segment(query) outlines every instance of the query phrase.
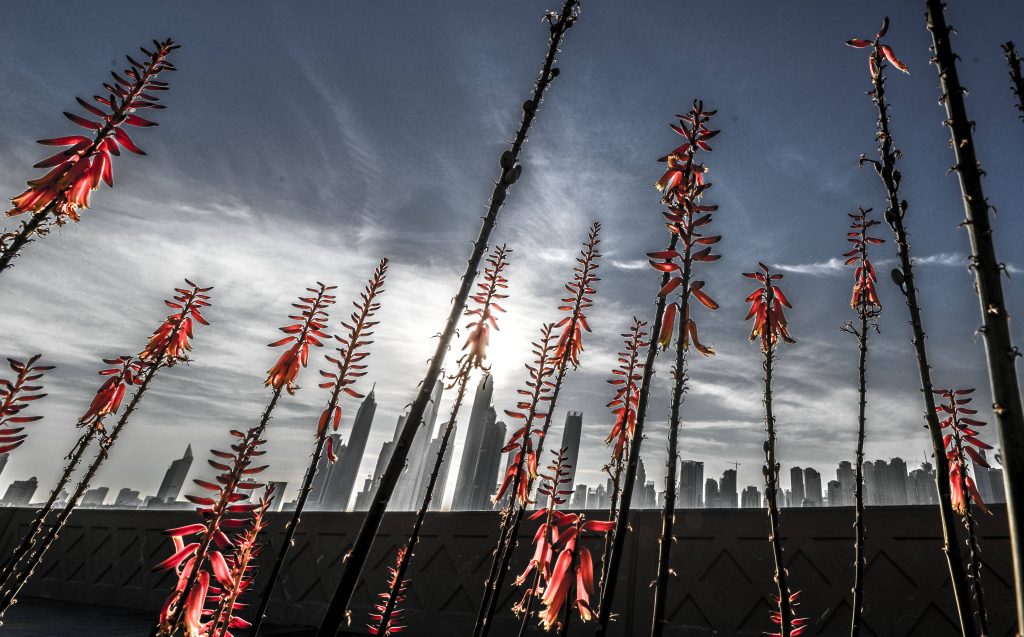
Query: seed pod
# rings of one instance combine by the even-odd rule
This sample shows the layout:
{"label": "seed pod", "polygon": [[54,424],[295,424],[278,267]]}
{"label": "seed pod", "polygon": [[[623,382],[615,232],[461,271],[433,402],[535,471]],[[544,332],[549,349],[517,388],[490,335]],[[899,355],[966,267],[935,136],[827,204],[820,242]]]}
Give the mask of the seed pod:
{"label": "seed pod", "polygon": [[513,157],[511,151],[506,150],[500,157],[500,165],[503,169],[507,170],[513,166]]}
{"label": "seed pod", "polygon": [[892,281],[898,286],[902,288],[904,284],[905,280],[905,276],[901,269],[895,267],[890,273]]}
{"label": "seed pod", "polygon": [[529,113],[533,111],[535,107],[533,100],[527,100],[523,103],[522,107],[525,112]]}

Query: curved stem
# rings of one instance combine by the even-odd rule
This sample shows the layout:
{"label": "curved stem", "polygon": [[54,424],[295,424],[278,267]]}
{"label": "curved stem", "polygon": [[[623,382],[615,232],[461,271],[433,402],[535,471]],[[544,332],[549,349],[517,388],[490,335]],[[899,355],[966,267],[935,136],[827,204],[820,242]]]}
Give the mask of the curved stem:
{"label": "curved stem", "polygon": [[869,310],[865,296],[862,294],[858,309],[860,317],[860,329],[857,335],[859,352],[858,369],[858,433],[855,463],[855,482],[854,486],[855,504],[855,519],[854,523],[855,537],[855,553],[853,598],[850,636],[856,637],[860,636],[863,608],[863,593],[864,571],[866,566],[864,512],[864,499],[863,495],[864,483],[863,467],[864,457],[864,445],[866,433],[866,405],[867,401],[866,380],[866,371],[868,346]]}

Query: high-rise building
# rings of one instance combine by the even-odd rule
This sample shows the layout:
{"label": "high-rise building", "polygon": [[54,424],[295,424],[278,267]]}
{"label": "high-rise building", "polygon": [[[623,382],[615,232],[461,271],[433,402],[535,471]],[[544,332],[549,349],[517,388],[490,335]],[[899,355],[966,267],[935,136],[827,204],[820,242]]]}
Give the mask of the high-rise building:
{"label": "high-rise building", "polygon": [[805,498],[804,473],[802,467],[792,467],[790,471],[791,482],[789,506],[796,507],[802,506]]}
{"label": "high-rise building", "polygon": [[373,387],[358,408],[351,430],[344,448],[344,453],[338,453],[338,462],[335,462],[320,499],[320,509],[330,511],[346,511],[353,497],[361,463],[365,452],[377,406],[375,399],[375,387]]}
{"label": "high-rise building", "polygon": [[938,500],[936,489],[934,466],[925,461],[919,468],[911,471],[907,479],[908,503],[919,505],[932,505],[937,504]]}
{"label": "high-rise building", "polygon": [[504,422],[495,422],[495,413],[492,407],[486,420],[485,434],[481,440],[481,449],[476,470],[473,476],[473,482],[468,501],[468,509],[473,510],[489,510],[493,508],[490,498],[496,491],[501,463],[502,454],[501,450],[504,446],[508,428]]}
{"label": "high-rise building", "polygon": [[722,508],[719,499],[719,486],[717,481],[712,478],[707,478],[705,482],[704,497],[705,508]]}
{"label": "high-rise building", "polygon": [[10,453],[5,453],[0,455],[0,474],[2,474],[8,460]]}
{"label": "high-rise building", "polygon": [[847,461],[840,462],[836,472],[837,480],[840,486],[840,503],[829,502],[830,506],[848,506],[854,504],[855,472],[851,462]]}
{"label": "high-rise building", "polygon": [[827,484],[827,506],[833,507],[836,506],[842,506],[844,498],[841,485],[838,480],[830,480]]}
{"label": "high-rise building", "polygon": [[565,490],[572,489],[575,482],[576,469],[579,462],[579,453],[583,421],[583,412],[569,411],[566,416],[560,448],[566,449],[566,461],[569,466],[566,476],[569,480],[565,484]]}
{"label": "high-rise building", "polygon": [[[328,483],[339,465],[339,462],[331,463],[325,448],[318,461],[317,466],[305,507],[308,510],[322,510]],[[343,438],[342,434],[332,433],[327,435],[327,444],[331,444],[337,458],[344,458],[345,447],[342,443]],[[275,499],[279,498],[275,494]]]}
{"label": "high-rise building", "polygon": [[435,384],[415,436],[409,448],[406,467],[397,484],[391,503],[394,510],[403,511],[416,510],[420,506],[422,495],[425,491],[425,479],[430,474],[432,462],[428,457],[444,385],[443,381],[439,379]]}
{"label": "high-rise building", "polygon": [[369,507],[369,503],[375,489],[375,481],[372,475],[366,478],[365,478],[362,489],[357,493],[353,507],[353,511],[361,512],[362,511],[367,511]]}
{"label": "high-rise building", "polygon": [[[1002,470],[983,466],[971,459],[971,469],[981,500],[987,503],[1001,503],[1006,501]],[[988,462],[985,451],[978,449],[978,453],[982,461]]]}
{"label": "high-rise building", "polygon": [[680,465],[679,497],[677,501],[678,508],[690,509],[701,508],[703,505],[702,490],[704,486],[704,463],[692,460],[683,460]]}
{"label": "high-rise building", "polygon": [[751,485],[744,488],[741,494],[741,508],[760,508],[762,504],[762,498],[761,493],[756,486]]}
{"label": "high-rise building", "polygon": [[[449,440],[442,457],[442,462],[438,470],[438,474],[428,510],[440,510],[443,504],[446,486],[450,470],[454,447],[454,442],[458,427],[452,422],[452,430]],[[429,452],[430,461],[425,466],[426,476],[422,481],[420,499],[421,503],[429,483],[429,476],[436,463],[436,457],[440,450],[444,432],[442,428],[437,437],[432,441]]]}
{"label": "high-rise building", "polygon": [[139,491],[125,487],[125,488],[120,489],[115,499],[114,507],[125,508],[131,509],[138,508],[142,503]]}
{"label": "high-rise building", "polygon": [[[488,425],[494,426],[496,415],[491,405],[493,393],[493,379],[490,374],[484,374],[479,383],[476,390],[461,456],[459,471],[456,478],[452,510],[470,510],[475,509],[474,491],[479,481],[485,479],[485,475],[479,475],[478,468],[486,448],[484,440],[488,433]],[[495,479],[493,475],[486,479],[486,490],[490,489]]]}
{"label": "high-rise building", "polygon": [[719,506],[722,508],[737,508],[738,504],[737,481],[737,473],[736,469],[729,469],[724,471],[721,479],[719,483]]}
{"label": "high-rise building", "polygon": [[570,502],[570,508],[578,511],[586,509],[587,505],[588,489],[587,485],[584,484],[580,484],[575,487],[574,493]]}
{"label": "high-rise building", "polygon": [[24,506],[29,504],[38,487],[38,482],[36,477],[32,477],[27,480],[14,481],[9,486],[4,496],[0,502],[6,506]]}
{"label": "high-rise building", "polygon": [[83,507],[99,507],[103,505],[109,492],[109,487],[98,487],[87,490],[83,495],[80,504]]}
{"label": "high-rise building", "polygon": [[173,461],[166,472],[156,495],[157,500],[165,503],[177,500],[193,461],[191,445],[188,445],[182,458]]}
{"label": "high-rise building", "polygon": [[271,481],[268,486],[272,488],[272,500],[269,511],[279,511],[283,510],[286,500],[286,493],[288,482],[284,481]]}
{"label": "high-rise building", "polygon": [[804,470],[803,482],[804,490],[804,497],[803,506],[821,507],[823,497],[821,474],[814,469],[809,467]]}

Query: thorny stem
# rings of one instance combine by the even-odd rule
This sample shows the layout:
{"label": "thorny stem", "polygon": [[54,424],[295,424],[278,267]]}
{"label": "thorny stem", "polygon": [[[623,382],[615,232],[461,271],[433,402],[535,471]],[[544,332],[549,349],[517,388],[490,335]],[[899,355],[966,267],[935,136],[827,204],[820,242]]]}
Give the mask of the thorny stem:
{"label": "thorny stem", "polygon": [[905,298],[910,318],[925,410],[925,417],[936,465],[936,484],[943,537],[943,550],[946,556],[953,593],[963,637],[971,637],[975,634],[962,561],[950,498],[950,489],[948,481],[948,469],[939,421],[935,409],[933,390],[920,306],[918,301],[907,231],[903,222],[908,204],[899,198],[899,182],[902,176],[895,165],[899,152],[894,146],[889,128],[888,106],[885,97],[884,57],[877,47],[872,53],[878,70],[873,79],[872,97],[878,109],[877,123],[880,161],[871,161],[882,181],[888,198],[885,219],[895,233],[899,265],[891,274]]}
{"label": "thorny stem", "polygon": [[[954,167],[962,193],[966,218],[961,225],[966,226],[971,246],[971,261],[983,324],[979,331],[983,337],[989,373],[994,414],[1000,438],[1013,566],[1015,595],[1017,632],[1024,633],[1024,530],[1020,522],[1021,509],[1024,505],[1024,414],[1015,360],[1020,354],[1011,339],[1008,309],[1004,300],[1001,277],[1006,268],[997,259],[989,213],[990,208],[980,180],[983,174],[978,161],[972,131],[974,123],[968,117],[964,100],[965,91],[960,82],[949,36],[951,28],[947,25],[942,0],[927,0],[927,25],[932,37],[933,63],[937,66],[951,140],[956,162]],[[973,626],[966,624],[963,630],[973,634]],[[960,602],[961,612],[966,610],[967,602]]]}
{"label": "thorny stem", "polygon": [[441,367],[465,305],[492,230],[496,224],[499,210],[505,201],[508,189],[518,178],[521,169],[518,164],[519,156],[545,91],[558,72],[553,67],[559,45],[566,30],[572,26],[578,16],[579,0],[565,0],[561,14],[551,24],[551,35],[541,74],[535,84],[531,99],[524,104],[523,117],[508,154],[503,156],[502,175],[494,187],[486,214],[438,344],[418,393],[411,407],[406,424],[396,440],[392,454],[360,530],[345,559],[345,566],[340,580],[315,637],[335,637],[346,615],[346,611],[353,593],[361,578],[366,561],[387,507],[405,465],[409,449],[418,430],[433,387],[441,372]]}
{"label": "thorny stem", "polygon": [[157,372],[164,365],[163,356],[149,363],[142,380],[115,426],[100,442],[100,449],[90,466],[78,483],[75,490],[53,524],[32,552],[26,555],[25,565],[14,575],[15,579],[12,585],[0,593],[0,617],[17,602],[16,596],[31,577],[46,553],[59,536],[61,530],[67,522],[91,483],[102,463],[106,460],[113,445],[149,387]]}
{"label": "thorny stem", "polygon": [[[608,521],[615,521],[619,512],[619,502],[621,494],[622,478],[626,463],[624,457],[620,457],[615,463],[612,475],[612,491],[609,495],[609,504]],[[611,531],[605,534],[598,591],[603,590],[604,582],[606,577],[608,564],[613,544],[613,535]],[[630,446],[628,440],[624,448],[624,456],[628,457]],[[630,397],[628,393],[624,398],[628,401]],[[636,351],[632,355],[637,356]]]}
{"label": "thorny stem", "polygon": [[396,573],[375,634],[385,635],[401,594],[402,583],[412,560],[415,548],[419,540],[422,526],[431,503],[441,469],[444,463],[446,453],[465,395],[468,382],[468,369],[460,375],[458,392],[442,436],[421,506],[417,513],[406,547],[395,568]]}
{"label": "thorny stem", "polygon": [[1022,74],[1022,59],[1016,51],[1014,43],[1011,40],[1001,46],[1004,51],[1004,55],[1010,67],[1010,75],[1012,84],[1011,89],[1018,101],[1016,107],[1021,113],[1020,118],[1024,121],[1024,74]]}
{"label": "thorny stem", "polygon": [[[866,409],[867,397],[866,382],[868,339],[871,312],[866,293],[862,292],[858,305],[860,328],[857,332],[859,356],[858,363],[858,433],[855,462],[855,480],[854,484],[855,506],[855,519],[854,523],[855,535],[855,551],[853,600],[850,637],[859,637],[860,633],[863,609],[863,593],[864,571],[866,564],[864,515],[864,479],[863,468],[866,431]],[[867,248],[862,247],[862,252]]]}
{"label": "thorny stem", "polygon": [[[667,301],[665,296],[658,295],[648,348],[645,361],[638,402],[636,423],[627,461],[616,523],[613,533],[612,547],[602,585],[596,633],[598,637],[604,636],[611,618],[611,610],[628,527],[632,496],[640,458],[640,451],[650,391],[654,376],[654,365],[659,352],[658,336],[661,331],[664,313]],[[668,250],[674,250],[678,242],[678,235],[673,233],[668,246]],[[664,272],[661,278],[659,290],[670,281],[670,272]]]}

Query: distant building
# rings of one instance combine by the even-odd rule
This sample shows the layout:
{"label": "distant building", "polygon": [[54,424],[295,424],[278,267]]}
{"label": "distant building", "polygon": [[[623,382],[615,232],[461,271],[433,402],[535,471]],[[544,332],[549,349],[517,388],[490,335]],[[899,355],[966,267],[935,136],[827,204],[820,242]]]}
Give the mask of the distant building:
{"label": "distant building", "polygon": [[677,499],[677,508],[689,509],[702,508],[704,504],[702,492],[704,485],[704,462],[689,460],[683,460],[680,465],[679,495]]}
{"label": "distant building", "polygon": [[167,503],[176,501],[184,484],[193,461],[193,457],[191,445],[188,445],[182,458],[173,461],[166,472],[156,495],[157,500]]}
{"label": "distant building", "polygon": [[745,487],[741,494],[741,508],[760,508],[762,505],[762,498],[761,493],[755,485]]}
{"label": "distant building", "polygon": [[[851,462],[847,461],[840,462],[836,472],[837,480],[840,486],[840,502],[839,506],[848,506],[854,504],[855,474],[855,470]],[[830,500],[830,506],[837,506],[837,504],[833,504]]]}
{"label": "distant building", "polygon": [[9,486],[4,496],[0,502],[5,506],[25,506],[29,504],[38,487],[38,482],[36,477],[32,477],[27,480],[14,481]]}
{"label": "distant building", "polygon": [[279,511],[283,510],[285,502],[285,498],[288,482],[284,481],[270,481],[269,486],[273,488],[272,497],[273,499],[269,511]]}
{"label": "distant building", "polygon": [[804,470],[803,482],[804,492],[803,506],[819,507],[822,506],[822,498],[823,494],[821,476],[815,469],[809,467]]}
{"label": "distant building", "polygon": [[376,411],[375,386],[361,402],[357,411],[345,445],[337,451],[338,462],[333,463],[330,473],[325,482],[325,489],[320,493],[317,501],[320,509],[328,511],[344,511],[348,509],[356,490],[356,484],[360,468],[372,428],[373,421]]}
{"label": "distant building", "polygon": [[738,508],[737,471],[734,469],[729,469],[724,471],[721,479],[719,483],[719,506],[722,508]]}
{"label": "distant building", "polygon": [[310,511],[323,509],[327,486],[338,466],[339,462],[331,463],[326,450],[326,445],[330,443],[335,454],[339,459],[345,457],[345,447],[342,434],[330,433],[325,440],[325,449],[317,462],[316,469],[305,508]]}
{"label": "distant building", "polygon": [[844,495],[842,490],[841,483],[837,480],[830,480],[827,484],[827,505],[831,507],[840,506],[844,506]]}
{"label": "distant building", "polygon": [[0,474],[2,474],[4,469],[6,465],[10,454],[9,453],[0,454]]}
{"label": "distant building", "polygon": [[[419,508],[426,486],[425,482],[432,470],[433,460],[429,453],[444,388],[444,382],[439,379],[434,386],[413,440],[408,449],[406,467],[398,482],[389,507],[397,511],[411,511]],[[397,430],[393,444],[397,439],[401,430]]]}
{"label": "distant building", "polygon": [[[983,501],[987,503],[1002,503],[1006,501],[1003,473],[1002,469],[988,468],[980,465],[972,459],[971,468],[979,493]],[[985,450],[978,450],[981,460],[988,462]]]}
{"label": "distant building", "polygon": [[588,486],[584,484],[578,484],[575,489],[570,503],[570,508],[577,511],[587,509]]}
{"label": "distant building", "polygon": [[83,495],[80,504],[83,507],[102,507],[109,493],[109,487],[97,487],[87,490]]}
{"label": "distant building", "polygon": [[142,503],[139,491],[125,487],[125,488],[120,489],[115,499],[114,506],[119,508],[134,509],[139,508]]}
{"label": "distant building", "polygon": [[705,482],[704,496],[705,508],[713,509],[714,508],[721,508],[721,504],[719,498],[719,486],[717,481],[712,478],[707,478]]}
{"label": "distant building", "polygon": [[799,507],[803,505],[805,499],[804,472],[801,467],[791,467],[790,472],[791,483],[790,494],[787,504],[788,506]]}
{"label": "distant building", "polygon": [[907,479],[908,499],[908,504],[923,505],[933,505],[938,503],[938,499],[936,489],[935,472],[932,464],[925,462],[917,469],[911,471]]}

